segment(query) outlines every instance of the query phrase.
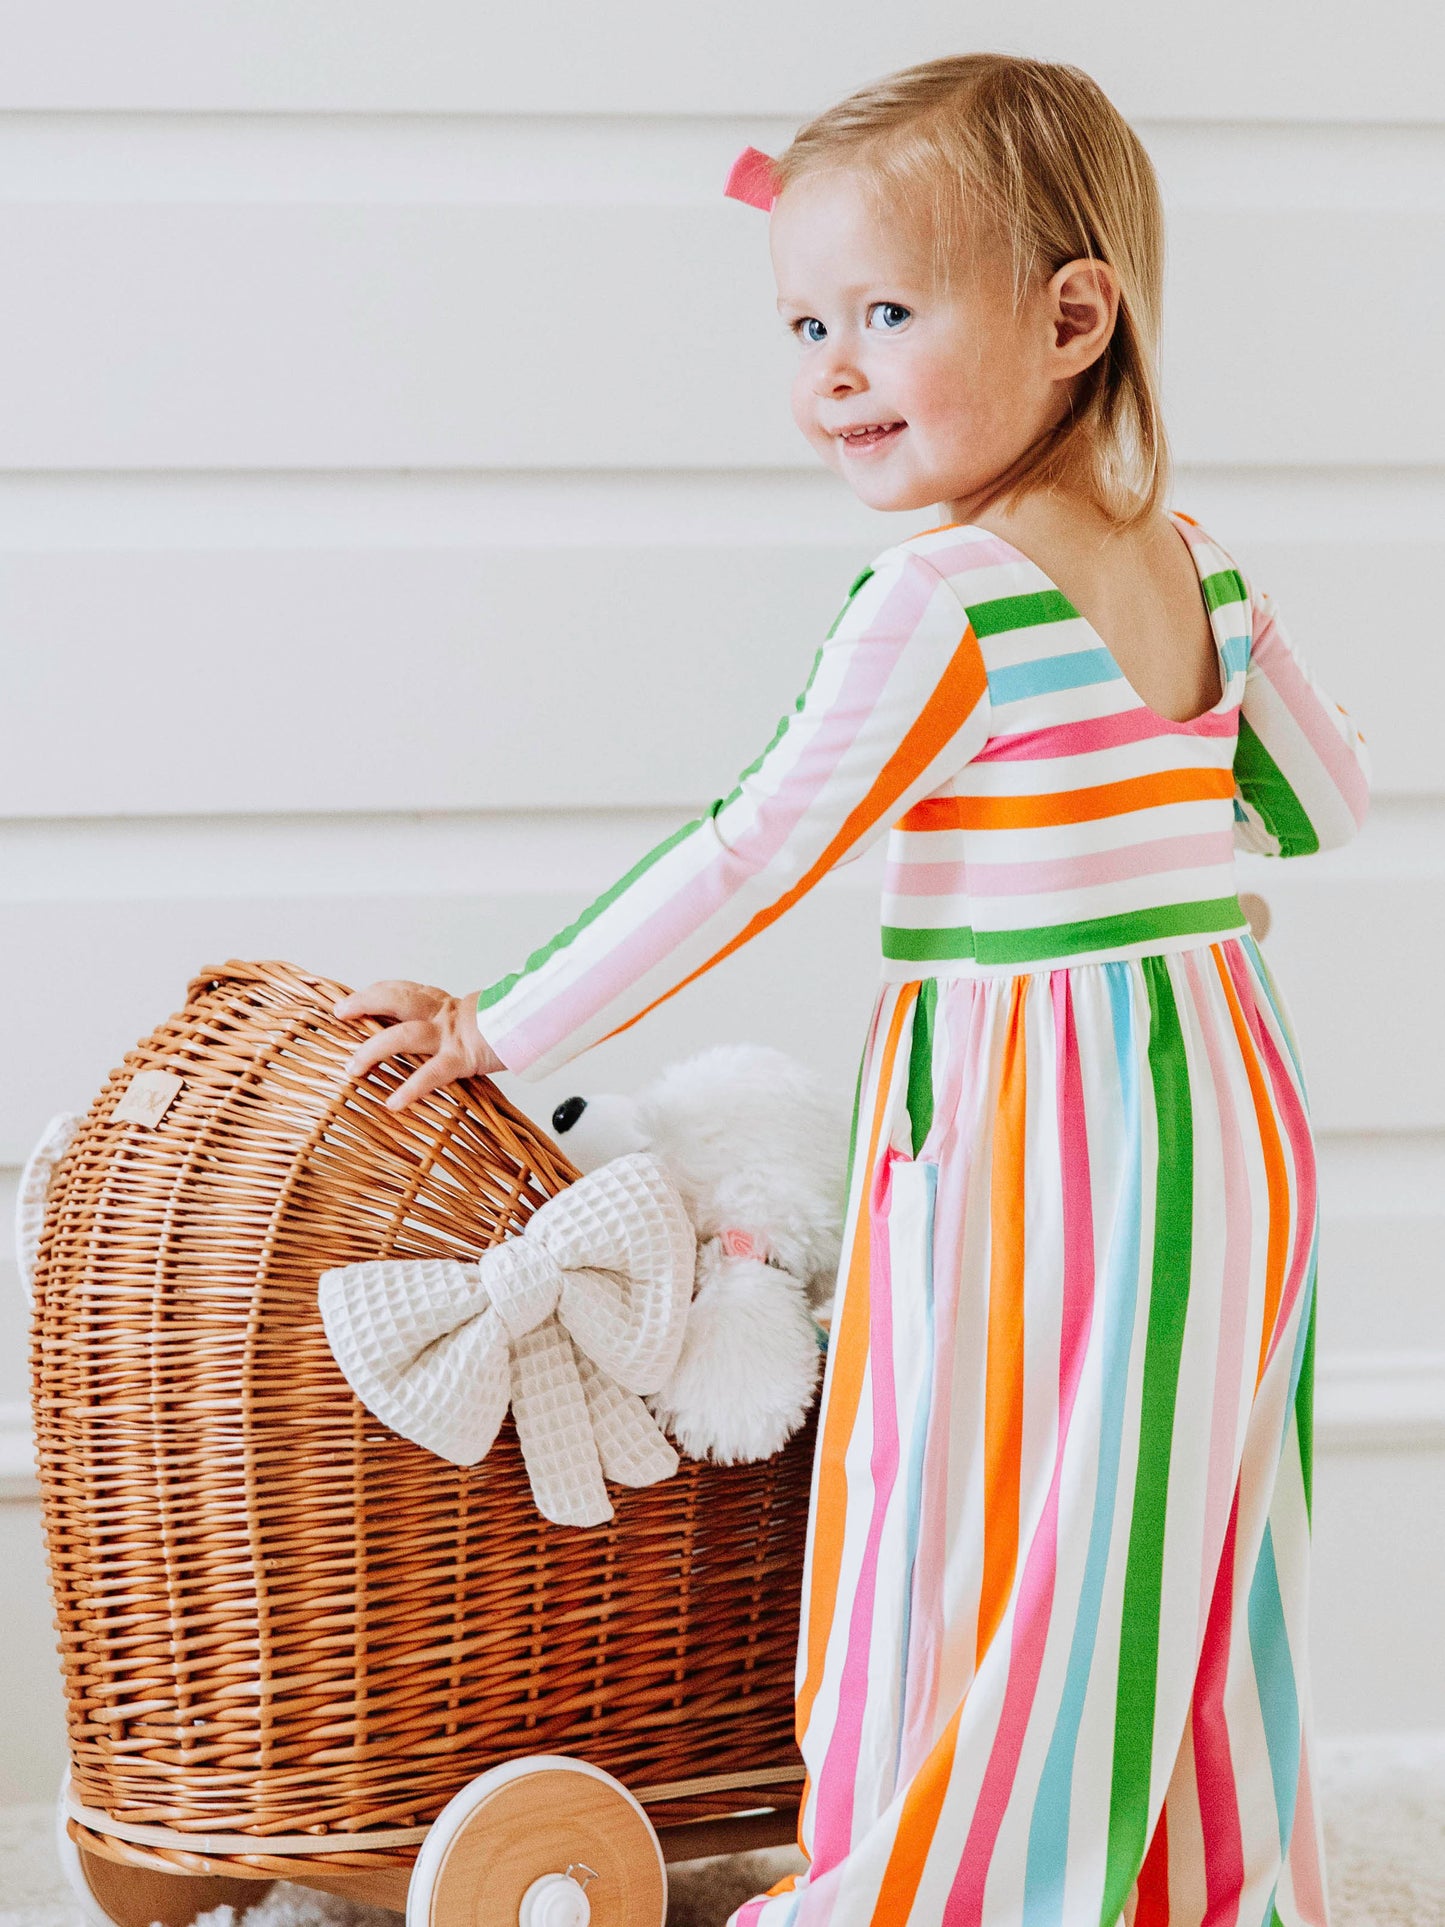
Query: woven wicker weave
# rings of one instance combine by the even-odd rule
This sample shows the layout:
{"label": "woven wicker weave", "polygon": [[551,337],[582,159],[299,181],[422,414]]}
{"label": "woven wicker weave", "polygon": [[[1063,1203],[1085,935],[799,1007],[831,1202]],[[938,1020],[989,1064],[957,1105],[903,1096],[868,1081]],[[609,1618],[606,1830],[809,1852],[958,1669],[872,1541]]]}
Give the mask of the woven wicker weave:
{"label": "woven wicker weave", "polygon": [[[633,1786],[658,1825],[763,1805],[794,1791],[793,1673],[812,1424],[771,1462],[727,1469],[685,1461],[674,1478],[640,1492],[613,1487],[614,1521],[586,1531],[551,1526],[535,1511],[510,1420],[479,1467],[456,1469],[390,1433],[354,1399],[331,1358],[315,1305],[320,1271],[367,1257],[475,1256],[577,1174],[555,1146],[483,1079],[452,1087],[397,1116],[382,1101],[407,1073],[386,1065],[358,1084],[343,1079],[346,1056],[378,1024],[344,1025],[329,1014],[345,988],[280,964],[231,963],[194,981],[185,1008],[131,1053],[97,1099],[55,1176],[36,1272],[32,1359],[38,1462],[67,1698],[74,1798],[116,1822],[189,1834],[331,1835],[424,1826],[470,1776],[508,1757],[553,1751],[582,1756]],[[174,1072],[184,1085],[157,1127],[109,1121],[135,1072]],[[284,1873],[362,1865],[331,1838],[305,1860],[241,1854],[238,1865]],[[408,1864],[414,1846],[365,1852],[370,1867]],[[748,1784],[678,1793],[675,1783],[732,1777]],[[133,1857],[192,1866],[178,1846]]]}

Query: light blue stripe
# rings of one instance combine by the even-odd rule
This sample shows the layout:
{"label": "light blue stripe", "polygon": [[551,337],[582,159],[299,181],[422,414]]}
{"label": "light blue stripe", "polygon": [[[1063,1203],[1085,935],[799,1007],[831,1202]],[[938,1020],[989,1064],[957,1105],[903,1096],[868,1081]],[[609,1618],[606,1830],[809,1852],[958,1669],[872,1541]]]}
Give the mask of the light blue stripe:
{"label": "light blue stripe", "polygon": [[1134,1033],[1129,963],[1118,961],[1102,964],[1109,990],[1124,1124],[1123,1181],[1104,1273],[1103,1392],[1094,1508],[1078,1608],[1057,1718],[1040,1778],[1030,1826],[1023,1911],[1023,1927],[1057,1927],[1062,1920],[1071,1813],[1071,1794],[1078,1735],[1093,1661],[1115,1511],[1129,1361],[1136,1308],[1140,1262],[1142,1155],[1137,1041]]}
{"label": "light blue stripe", "polygon": [[1107,649],[1098,648],[1042,658],[989,671],[987,679],[990,698],[993,704],[1010,703],[1041,694],[1103,683],[1121,678],[1121,672]]}
{"label": "light blue stripe", "polygon": [[1282,1855],[1288,1853],[1292,1833],[1300,1767],[1301,1743],[1299,1706],[1275,1560],[1271,1527],[1267,1524],[1250,1588],[1248,1611],[1250,1647],[1273,1784]]}
{"label": "light blue stripe", "polygon": [[924,1294],[927,1336],[927,1351],[909,1448],[906,1492],[906,1540],[902,1624],[894,1782],[896,1790],[901,1763],[901,1746],[907,1719],[907,1682],[914,1574],[920,1533],[924,1457],[931,1409],[935,1350],[933,1235],[939,1167],[934,1161],[920,1164],[926,1180],[926,1223]]}
{"label": "light blue stripe", "polygon": [[1228,637],[1222,647],[1221,652],[1227,673],[1231,675],[1247,668],[1250,660],[1251,637],[1248,634]]}

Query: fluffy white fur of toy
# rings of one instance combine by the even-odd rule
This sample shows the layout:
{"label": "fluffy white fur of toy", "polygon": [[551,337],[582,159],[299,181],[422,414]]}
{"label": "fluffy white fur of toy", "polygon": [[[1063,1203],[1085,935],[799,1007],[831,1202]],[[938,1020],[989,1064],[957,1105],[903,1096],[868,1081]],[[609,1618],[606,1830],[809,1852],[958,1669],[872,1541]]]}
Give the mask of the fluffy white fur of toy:
{"label": "fluffy white fur of toy", "polygon": [[[608,1094],[566,1100],[554,1113],[553,1126],[566,1153],[584,1172],[633,1150],[648,1150],[661,1159],[686,1201],[699,1239],[697,1280],[683,1350],[673,1377],[647,1403],[685,1454],[727,1463],[764,1458],[779,1449],[804,1420],[811,1405],[822,1361],[815,1316],[827,1319],[840,1255],[849,1130],[848,1106],[807,1067],[772,1047],[741,1044],[714,1046],[668,1068],[632,1098]],[[730,1229],[751,1233],[768,1261],[725,1252],[718,1235]]]}
{"label": "fluffy white fur of toy", "polygon": [[644,1402],[685,1455],[727,1464],[771,1457],[802,1424],[813,1400],[823,1356],[801,1283],[758,1259],[731,1257],[713,1239],[700,1248],[697,1283],[677,1367],[663,1388]]}

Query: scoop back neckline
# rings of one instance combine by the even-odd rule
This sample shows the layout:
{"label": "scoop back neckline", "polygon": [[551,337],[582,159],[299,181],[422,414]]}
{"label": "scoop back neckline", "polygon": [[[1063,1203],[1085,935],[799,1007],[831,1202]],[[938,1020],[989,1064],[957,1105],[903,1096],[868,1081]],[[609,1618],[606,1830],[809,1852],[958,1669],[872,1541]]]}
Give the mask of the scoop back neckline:
{"label": "scoop back neckline", "polygon": [[1188,551],[1204,604],[1221,681],[1221,694],[1214,704],[1194,717],[1182,720],[1168,717],[1145,701],[1124,671],[1113,649],[1089,619],[1084,617],[1064,591],[1035,560],[1003,537],[975,523],[962,522],[939,525],[908,538],[966,529],[997,543],[1034,572],[1041,582],[1059,598],[1072,618],[1080,622],[1109,660],[1116,675],[1142,711],[1167,729],[1185,733],[1195,730],[1232,706],[1233,675],[1221,644],[1215,618],[1216,614],[1203,590],[1204,577],[1194,545],[1179,524],[1190,519],[1171,508],[1165,512]]}

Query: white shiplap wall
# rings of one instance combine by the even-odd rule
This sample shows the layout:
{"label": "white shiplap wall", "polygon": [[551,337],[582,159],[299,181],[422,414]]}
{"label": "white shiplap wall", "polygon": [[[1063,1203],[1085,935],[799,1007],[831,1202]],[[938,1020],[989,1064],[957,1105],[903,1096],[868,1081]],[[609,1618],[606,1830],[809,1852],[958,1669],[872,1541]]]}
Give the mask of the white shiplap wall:
{"label": "white shiplap wall", "polygon": [[[785,407],[791,351],[774,321],[764,218],[720,196],[741,145],[776,151],[806,114],[874,74],[971,43],[1079,60],[1136,120],[1162,172],[1171,215],[1168,393],[1181,471],[1175,500],[1239,553],[1372,739],[1379,797],[1367,834],[1349,851],[1256,876],[1276,914],[1270,947],[1305,1040],[1326,1170],[1315,1650],[1317,1697],[1327,1731],[1445,1724],[1434,1628],[1445,1566],[1427,1517],[1445,1498],[1445,1045],[1434,982],[1445,935],[1445,657],[1436,640],[1445,522],[1445,408],[1433,319],[1445,297],[1445,29],[1416,8],[1216,4],[1205,21],[1144,6],[1003,8],[837,0],[822,34],[813,8],[569,4],[257,7],[57,0],[42,10],[0,4],[0,717],[0,997],[10,1019],[0,1095],[0,1208],[45,1117],[86,1103],[108,1066],[177,999],[194,968],[230,954],[283,955],[354,982],[399,972],[469,989],[511,966],[681,817],[727,786],[791,701],[857,567],[935,513],[879,518],[814,468]],[[566,1089],[624,1087],[704,1041],[747,1035],[796,1049],[849,1089],[875,975],[874,855],[830,878],[780,925],[619,1040],[516,1097],[543,1118]],[[0,1286],[0,1799],[43,1796],[62,1754],[36,1517],[24,1469],[24,1315],[10,1276]]]}

